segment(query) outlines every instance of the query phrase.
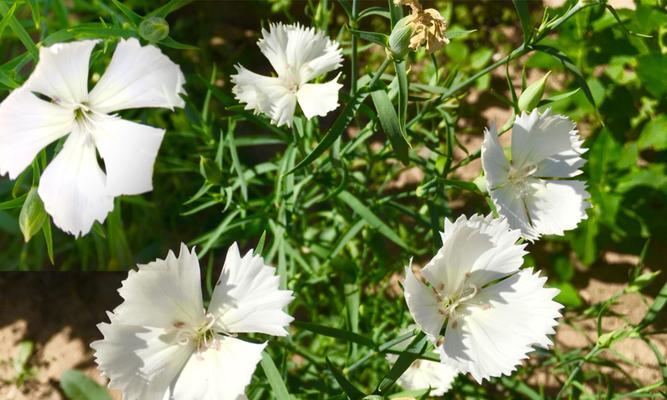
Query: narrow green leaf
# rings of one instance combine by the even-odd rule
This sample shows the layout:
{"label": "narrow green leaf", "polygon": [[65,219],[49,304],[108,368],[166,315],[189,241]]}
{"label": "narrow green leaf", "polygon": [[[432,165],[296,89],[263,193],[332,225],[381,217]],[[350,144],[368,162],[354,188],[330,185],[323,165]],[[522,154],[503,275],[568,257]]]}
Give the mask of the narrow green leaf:
{"label": "narrow green leaf", "polygon": [[559,60],[565,68],[573,74],[575,79],[583,91],[587,99],[593,107],[597,108],[593,95],[582,73],[569,57],[559,50],[549,46],[541,45],[532,46],[535,50],[546,53]]}
{"label": "narrow green leaf", "polygon": [[382,127],[390,142],[398,159],[407,165],[409,162],[409,146],[400,125],[398,117],[392,103],[385,90],[382,89],[371,92],[371,96],[377,112],[378,118]]}
{"label": "narrow green leaf", "polygon": [[428,342],[426,335],[422,331],[415,336],[415,337],[406,350],[402,352],[388,373],[383,378],[374,393],[379,394],[385,394],[395,382],[425,350]]}
{"label": "narrow green leaf", "polygon": [[331,147],[336,140],[344,131],[348,126],[354,117],[357,111],[368,95],[367,90],[359,90],[355,95],[346,105],[333,124],[322,139],[313,150],[290,171],[286,172],[289,174],[311,163]]}
{"label": "narrow green leaf", "polygon": [[453,39],[465,37],[476,31],[475,29],[471,30],[467,30],[447,31],[445,33],[445,37],[449,39]]}
{"label": "narrow green leaf", "polygon": [[136,26],[141,23],[142,17],[136,13],[130,8],[118,0],[112,0],[112,2],[119,10],[132,24]]}
{"label": "narrow green leaf", "polygon": [[30,55],[33,60],[37,60],[39,57],[39,51],[37,47],[28,33],[14,15],[8,16],[10,10],[4,2],[0,1],[0,12],[3,16],[9,18],[8,24],[26,48]]}
{"label": "narrow green leaf", "polygon": [[9,210],[19,208],[22,206],[25,201],[27,197],[27,193],[17,198],[0,203],[0,211]]}
{"label": "narrow green leaf", "polygon": [[145,17],[152,17],[156,16],[158,17],[165,18],[171,13],[193,2],[195,0],[171,0],[162,6],[146,15]]}
{"label": "narrow green leaf", "polygon": [[54,258],[54,251],[52,233],[52,229],[51,222],[49,218],[47,218],[43,225],[42,230],[44,237],[47,249],[47,253],[50,261],[52,265],[55,265]]}
{"label": "narrow green leaf", "polygon": [[387,225],[356,197],[347,191],[343,190],[336,196],[344,202],[358,214],[368,222],[370,226],[376,229],[387,238],[403,248],[409,250],[409,246]]}
{"label": "narrow green leaf", "polygon": [[313,333],[342,340],[349,342],[357,343],[366,347],[375,348],[376,344],[370,339],[358,334],[348,331],[336,328],[321,325],[302,321],[295,321],[291,324],[300,329],[304,329]]}
{"label": "narrow green leaf", "polygon": [[642,329],[654,322],[657,317],[663,309],[667,303],[667,283],[665,283],[656,297],[653,303],[647,312],[644,317],[638,325],[639,329]]}
{"label": "narrow green leaf", "polygon": [[528,43],[532,36],[532,27],[529,8],[528,7],[528,0],[512,0],[518,14],[524,37],[523,43]]}
{"label": "narrow green leaf", "polygon": [[288,391],[282,378],[280,373],[272,359],[266,352],[262,353],[261,365],[272,389],[272,398],[279,400],[290,400],[290,396]]}
{"label": "narrow green leaf", "polygon": [[349,29],[352,34],[364,40],[386,47],[388,42],[388,36],[385,34],[374,32],[363,31],[354,29]]}
{"label": "narrow green leaf", "polygon": [[329,369],[332,373],[334,377],[350,400],[362,399],[366,395],[358,389],[345,377],[343,373],[332,364],[328,357],[326,359],[327,365]]}
{"label": "narrow green leaf", "polygon": [[409,92],[409,82],[406,67],[406,62],[404,61],[394,63],[399,90],[398,97],[398,114],[401,132],[406,133],[406,123]]}
{"label": "narrow green leaf", "polygon": [[14,2],[11,7],[5,14],[0,22],[0,37],[1,39],[7,26],[10,22],[13,17],[18,3]]}
{"label": "narrow green leaf", "polygon": [[111,400],[111,397],[105,388],[98,384],[82,372],[75,370],[67,370],[60,376],[60,387],[69,400]]}

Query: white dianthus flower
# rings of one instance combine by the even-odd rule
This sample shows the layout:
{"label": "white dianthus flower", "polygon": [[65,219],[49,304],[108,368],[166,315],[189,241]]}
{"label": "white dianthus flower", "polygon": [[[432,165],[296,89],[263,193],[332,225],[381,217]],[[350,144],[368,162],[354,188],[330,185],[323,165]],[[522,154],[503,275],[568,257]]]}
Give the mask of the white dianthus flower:
{"label": "white dianthus flower", "polygon": [[418,325],[436,347],[443,363],[465,373],[470,373],[479,384],[485,379],[510,374],[535,346],[548,347],[551,343],[548,335],[554,333],[561,305],[552,300],[559,290],[543,287],[546,279],[533,272],[533,268],[518,270],[522,266],[525,245],[516,245],[521,233],[517,230],[510,230],[506,220],[475,215],[468,220],[464,215],[454,222],[445,221],[445,230],[442,234],[443,245],[436,255],[421,271],[424,282],[417,277],[410,266],[406,268],[404,287],[406,301],[410,312]]}
{"label": "white dianthus flower", "polygon": [[124,300],[109,316],[110,322],[97,325],[105,339],[91,343],[99,369],[110,379],[109,386],[122,391],[125,400],[237,400],[243,397],[266,343],[253,343],[237,338],[238,333],[260,333],[279,336],[288,335],[285,327],[294,319],[281,310],[293,300],[292,291],[279,289],[279,278],[275,273],[275,268],[265,265],[262,258],[249,252],[241,258],[237,245],[233,244],[228,251],[221,275],[217,282],[208,308],[204,309],[200,279],[200,268],[196,254],[182,244],[178,258],[171,251],[166,259],[139,266],[138,271],[131,271],[118,292]]}
{"label": "white dianthus flower", "polygon": [[338,92],[342,85],[337,82],[338,76],[327,83],[308,83],[317,77],[339,68],[342,62],[342,53],[338,43],[331,40],[313,28],[306,28],[298,24],[286,25],[278,23],[269,25],[269,30],[262,29],[262,38],[258,43],[259,48],[269,61],[276,73],[276,77],[262,76],[237,64],[237,73],[231,77],[234,84],[233,92],[239,101],[246,104],[245,109],[271,117],[271,122],[279,126],[286,125],[291,126],[297,102],[308,120],[315,116],[323,116],[338,107]]}
{"label": "white dianthus flower", "polygon": [[[19,88],[13,91],[0,105],[0,175],[8,174],[14,180],[48,144],[68,135],[61,150],[42,173],[38,193],[55,224],[63,230],[77,236],[88,233],[95,220],[102,222],[113,208],[113,200],[115,196],[139,194],[152,190],[153,165],[165,131],[125,120],[112,113],[120,110],[147,107],[175,108],[184,106],[183,93],[184,77],[179,67],[154,46],[142,46],[135,38],[119,42],[106,71],[92,90],[88,91],[89,62],[92,50],[98,41],[88,40],[59,44],[41,48],[39,61],[29,79]],[[104,161],[105,171],[101,169],[97,159],[97,151]]]}
{"label": "white dianthus flower", "polygon": [[580,221],[587,218],[586,210],[590,205],[587,200],[591,197],[586,190],[586,182],[567,179],[579,175],[585,162],[581,156],[586,150],[581,147],[583,141],[579,136],[574,125],[568,118],[558,115],[551,115],[550,109],[541,114],[535,109],[530,114],[524,113],[517,117],[512,132],[511,161],[507,159],[500,144],[495,126],[491,126],[485,133],[481,156],[490,194],[499,214],[505,217],[513,229],[520,229],[524,238],[532,242],[544,234],[563,235],[565,230],[574,229]]}

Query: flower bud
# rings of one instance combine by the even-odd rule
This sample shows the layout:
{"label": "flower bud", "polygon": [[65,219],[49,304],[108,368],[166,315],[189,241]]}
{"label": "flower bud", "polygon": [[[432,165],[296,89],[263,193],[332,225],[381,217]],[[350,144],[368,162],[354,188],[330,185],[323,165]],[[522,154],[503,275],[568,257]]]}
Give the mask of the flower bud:
{"label": "flower bud", "polygon": [[542,78],[535,82],[531,84],[523,91],[518,100],[518,106],[520,111],[530,111],[537,107],[543,95],[545,86],[547,79],[551,72],[552,71],[548,71]]}
{"label": "flower bud", "polygon": [[146,40],[152,43],[158,42],[168,37],[169,31],[169,25],[167,21],[163,18],[157,17],[150,17],[143,20],[140,25],[138,31],[140,36]]}
{"label": "flower bud", "polygon": [[399,20],[393,28],[389,37],[389,50],[392,57],[396,60],[400,60],[404,58],[410,50],[410,43],[414,30],[412,23],[413,16],[407,16]]}
{"label": "flower bud", "polygon": [[19,216],[19,225],[25,241],[27,242],[38,232],[39,232],[47,218],[43,203],[38,194],[37,188],[33,187],[29,192],[24,203]]}

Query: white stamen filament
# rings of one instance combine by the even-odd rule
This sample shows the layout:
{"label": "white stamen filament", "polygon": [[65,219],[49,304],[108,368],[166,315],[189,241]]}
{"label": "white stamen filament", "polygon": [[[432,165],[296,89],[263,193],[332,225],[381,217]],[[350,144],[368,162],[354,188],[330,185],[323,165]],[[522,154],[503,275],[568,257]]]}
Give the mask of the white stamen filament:
{"label": "white stamen filament", "polygon": [[176,331],[176,342],[180,345],[185,346],[194,343],[198,353],[202,350],[211,348],[215,346],[215,341],[212,340],[215,334],[221,334],[228,335],[228,332],[218,332],[213,330],[213,327],[218,319],[219,318],[208,312],[205,316],[205,321],[202,325],[193,327],[194,326],[182,325],[179,323],[174,324]]}

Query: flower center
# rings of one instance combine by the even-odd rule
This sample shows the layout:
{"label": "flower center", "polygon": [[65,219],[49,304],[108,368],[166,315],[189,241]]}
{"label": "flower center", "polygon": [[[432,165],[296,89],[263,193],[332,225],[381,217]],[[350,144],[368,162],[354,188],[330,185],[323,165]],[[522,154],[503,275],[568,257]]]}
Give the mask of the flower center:
{"label": "flower center", "polygon": [[175,331],[175,336],[177,344],[184,346],[193,344],[198,352],[217,346],[217,342],[214,337],[216,332],[212,329],[218,319],[212,314],[208,312],[205,316],[205,321],[201,325],[193,327],[182,322],[178,321],[173,324]]}
{"label": "flower center", "polygon": [[284,84],[288,89],[291,93],[295,94],[299,89],[301,83],[300,74],[296,67],[288,65],[283,76],[281,78]]}
{"label": "flower center", "polygon": [[438,293],[441,303],[441,307],[440,312],[444,315],[452,319],[457,319],[457,310],[461,305],[475,297],[479,290],[477,286],[472,284],[469,284],[460,290],[452,295],[448,296],[443,296]]}
{"label": "flower center", "polygon": [[508,181],[516,187],[516,192],[519,197],[524,197],[528,194],[529,188],[526,180],[532,176],[537,170],[537,166],[533,164],[528,163],[519,168],[513,167],[515,166],[511,164],[508,176]]}

